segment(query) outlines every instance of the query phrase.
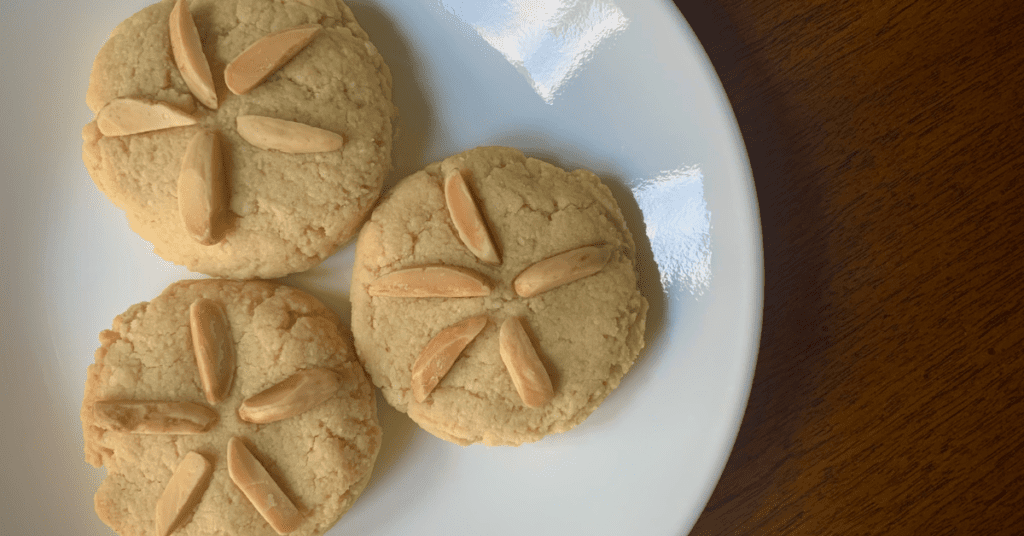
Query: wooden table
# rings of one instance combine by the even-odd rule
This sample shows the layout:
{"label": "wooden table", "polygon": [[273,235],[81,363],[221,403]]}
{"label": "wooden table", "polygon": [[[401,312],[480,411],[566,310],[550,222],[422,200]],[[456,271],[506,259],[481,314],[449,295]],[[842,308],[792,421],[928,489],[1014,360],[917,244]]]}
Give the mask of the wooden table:
{"label": "wooden table", "polygon": [[731,459],[692,534],[870,534],[971,535],[1024,534],[1024,112],[1024,2],[1009,0],[982,2],[771,0],[675,1],[710,56],[735,110],[751,160],[761,214],[765,248],[766,288],[763,332],[750,401]]}

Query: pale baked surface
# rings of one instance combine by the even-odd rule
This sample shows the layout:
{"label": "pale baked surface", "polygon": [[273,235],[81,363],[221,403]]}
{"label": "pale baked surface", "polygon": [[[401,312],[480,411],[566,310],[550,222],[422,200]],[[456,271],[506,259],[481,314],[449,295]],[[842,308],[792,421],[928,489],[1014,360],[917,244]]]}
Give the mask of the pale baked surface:
{"label": "pale baked surface", "polygon": [[[611,193],[594,174],[584,170],[568,172],[509,148],[487,147],[471,150],[432,165],[400,182],[374,211],[359,235],[351,290],[352,324],[357,353],[387,401],[434,435],[458,444],[516,445],[575,427],[595,410],[634,363],[644,343],[643,337],[647,303],[637,289],[634,242]],[[365,288],[373,280],[394,270],[428,264],[439,264],[469,268],[487,276],[495,286],[490,296],[478,298],[423,298],[371,297]],[[498,329],[504,318],[523,315],[554,386],[554,400],[537,410],[524,406],[498,353]],[[567,250],[598,243],[614,245],[611,261],[596,274],[528,299],[516,296],[510,282],[530,264]],[[410,391],[411,368],[426,343],[445,327],[485,312],[491,319],[425,401],[417,404]],[[446,207],[442,188],[443,178],[451,169],[468,169],[468,180],[504,261],[496,267],[478,261],[460,241]]]}
{"label": "pale baked surface", "polygon": [[[154,245],[154,251],[165,259],[198,272],[239,279],[276,277],[310,268],[329,256],[353,236],[380,193],[383,180],[391,165],[392,123],[398,114],[391,101],[392,83],[390,71],[347,6],[338,0],[194,0],[189,4],[213,74],[219,102],[218,110],[210,110],[194,99],[173,60],[167,22],[174,2],[166,0],[134,14],[115,29],[94,60],[86,101],[94,113],[117,97],[141,97],[167,102],[199,117],[199,125],[117,137],[103,137],[93,121],[83,129],[83,160],[95,183],[124,212],[133,230]],[[178,212],[176,188],[179,168],[188,141],[200,126],[219,132],[230,198],[229,219],[224,241],[208,246],[198,244],[184,230]],[[324,27],[307,47],[251,92],[238,96],[226,89],[223,74],[226,65],[257,39],[280,29],[316,22]],[[306,124],[341,134],[346,140],[342,150],[326,153],[290,154],[253,147],[236,133],[235,117],[248,114],[262,115]]]}
{"label": "pale baked surface", "polygon": [[[93,365],[89,366],[82,411],[86,461],[95,466],[106,466],[108,475],[95,495],[95,509],[102,520],[123,536],[154,534],[154,507],[169,478],[186,453],[194,450],[205,456],[215,467],[212,478],[194,513],[174,535],[267,535],[276,534],[230,479],[226,465],[226,447],[230,436],[241,436],[306,518],[294,535],[321,535],[352,506],[369,479],[381,441],[372,386],[353,354],[350,335],[336,315],[306,293],[274,283],[202,280],[173,283],[157,299],[132,306],[114,320],[112,330],[103,331]],[[146,435],[106,430],[96,424],[93,403],[102,400],[149,400],[193,402],[214,408],[220,419],[209,432],[197,435]],[[204,398],[190,336],[189,305],[200,296],[212,299],[224,305],[237,349],[237,370],[226,400],[211,406]],[[236,413],[241,401],[303,369],[325,367],[338,373],[342,379],[340,391],[325,402],[301,414],[269,424],[257,425],[241,421]]]}

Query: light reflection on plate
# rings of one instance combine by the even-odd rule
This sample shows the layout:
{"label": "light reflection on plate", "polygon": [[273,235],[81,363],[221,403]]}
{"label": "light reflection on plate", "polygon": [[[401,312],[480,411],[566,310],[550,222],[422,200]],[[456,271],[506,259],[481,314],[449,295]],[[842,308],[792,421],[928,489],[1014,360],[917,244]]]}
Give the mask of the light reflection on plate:
{"label": "light reflection on plate", "polygon": [[711,285],[711,257],[712,253],[710,215],[704,195],[704,176],[697,165],[663,172],[650,179],[640,181],[632,189],[642,212],[655,261],[659,267],[661,284],[667,288],[677,283],[694,294],[700,294]]}
{"label": "light reflection on plate", "polygon": [[489,44],[497,50],[526,78],[537,93],[548,103],[552,103],[559,89],[590,57],[605,39],[625,29],[629,21],[611,0],[507,0],[496,2],[470,2],[455,0],[442,0],[444,8],[472,27]]}

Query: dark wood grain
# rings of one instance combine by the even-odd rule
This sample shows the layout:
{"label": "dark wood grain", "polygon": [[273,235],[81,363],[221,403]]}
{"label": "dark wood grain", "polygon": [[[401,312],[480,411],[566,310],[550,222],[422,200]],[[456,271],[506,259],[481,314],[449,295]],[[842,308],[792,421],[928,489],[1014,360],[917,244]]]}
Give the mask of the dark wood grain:
{"label": "dark wood grain", "polygon": [[737,442],[721,478],[692,535],[746,534],[1024,534],[1024,167],[1024,1],[1001,0],[985,2],[728,0],[685,2],[675,2],[704,45],[733,105],[750,155],[762,218],[766,272],[764,327],[751,396]]}

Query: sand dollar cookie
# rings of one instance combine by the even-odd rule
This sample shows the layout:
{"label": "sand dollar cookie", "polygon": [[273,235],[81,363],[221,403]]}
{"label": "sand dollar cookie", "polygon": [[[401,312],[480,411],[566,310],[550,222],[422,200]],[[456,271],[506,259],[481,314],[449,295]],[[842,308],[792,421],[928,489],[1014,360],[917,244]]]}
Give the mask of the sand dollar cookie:
{"label": "sand dollar cookie", "polygon": [[286,286],[258,281],[199,280],[175,283],[154,300],[132,306],[113,321],[113,329],[102,331],[94,365],[89,366],[81,415],[88,463],[109,470],[95,497],[96,513],[120,535],[322,535],[350,508],[368,482],[381,441],[372,386],[355,357],[349,335],[336,315],[311,296]]}
{"label": "sand dollar cookie", "polygon": [[453,156],[404,179],[386,196],[359,234],[351,291],[352,322],[357,354],[388,402],[436,436],[461,445],[475,443],[516,445],[569,429],[583,421],[619,383],[642,349],[647,303],[637,289],[634,242],[611,193],[594,174],[584,170],[568,172],[509,148],[483,147]]}
{"label": "sand dollar cookie", "polygon": [[391,163],[392,122],[396,117],[390,71],[347,6],[338,0],[164,0],[133,15],[115,29],[94,60],[86,101],[97,117],[83,129],[83,160],[95,184],[124,212],[133,230],[154,245],[155,254],[191,270],[234,279],[271,278],[308,269],[323,260],[351,238],[378,197]]}

